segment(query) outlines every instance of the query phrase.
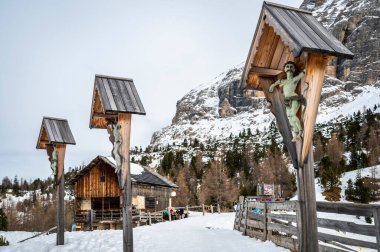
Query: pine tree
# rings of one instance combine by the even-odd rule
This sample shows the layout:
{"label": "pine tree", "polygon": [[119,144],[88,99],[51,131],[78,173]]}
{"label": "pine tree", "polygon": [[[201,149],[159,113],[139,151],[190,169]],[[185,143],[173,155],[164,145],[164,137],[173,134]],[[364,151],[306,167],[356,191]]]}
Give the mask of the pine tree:
{"label": "pine tree", "polygon": [[330,157],[323,157],[321,161],[321,166],[319,171],[318,172],[320,182],[325,192],[332,192],[335,188],[339,188],[340,184],[340,178],[341,174],[339,173],[338,169],[334,168],[332,163],[329,158]]}
{"label": "pine tree", "polygon": [[355,192],[353,183],[351,179],[350,178],[347,182],[347,189],[345,191],[345,196],[347,200],[354,200],[354,196]]}
{"label": "pine tree", "polygon": [[20,187],[19,182],[17,177],[16,175],[13,182],[12,191],[15,196],[18,196],[22,195],[20,193]]}
{"label": "pine tree", "polygon": [[8,229],[8,222],[7,217],[2,208],[0,208],[0,231],[7,231]]}

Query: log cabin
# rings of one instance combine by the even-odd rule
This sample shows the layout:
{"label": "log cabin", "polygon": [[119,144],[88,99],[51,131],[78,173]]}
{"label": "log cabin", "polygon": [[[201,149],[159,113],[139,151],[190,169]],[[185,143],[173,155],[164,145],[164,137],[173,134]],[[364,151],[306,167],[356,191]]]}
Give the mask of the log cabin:
{"label": "log cabin", "polygon": [[[122,195],[116,173],[115,174],[116,165],[115,160],[111,157],[98,156],[93,160],[72,178],[69,183],[74,186],[75,205],[74,210],[75,222],[78,230],[108,229],[122,229]],[[178,186],[151,169],[131,162],[132,198],[133,209],[149,212],[161,211],[168,207],[173,194],[178,188]]]}

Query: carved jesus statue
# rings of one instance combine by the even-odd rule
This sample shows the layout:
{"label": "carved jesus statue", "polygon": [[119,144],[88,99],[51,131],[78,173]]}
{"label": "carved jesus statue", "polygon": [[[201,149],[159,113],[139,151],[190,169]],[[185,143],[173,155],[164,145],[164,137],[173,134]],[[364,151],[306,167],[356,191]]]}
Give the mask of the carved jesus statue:
{"label": "carved jesus statue", "polygon": [[294,142],[301,139],[301,135],[302,129],[300,121],[297,115],[299,109],[302,102],[304,102],[304,98],[302,95],[298,95],[295,91],[297,87],[299,82],[305,74],[305,70],[301,71],[297,76],[294,76],[296,69],[295,63],[290,61],[285,64],[284,69],[285,74],[286,72],[287,78],[278,80],[269,87],[269,92],[273,92],[273,91],[276,86],[280,86],[282,88],[285,98],[285,102],[286,112],[289,122],[291,126],[293,137],[292,141]]}

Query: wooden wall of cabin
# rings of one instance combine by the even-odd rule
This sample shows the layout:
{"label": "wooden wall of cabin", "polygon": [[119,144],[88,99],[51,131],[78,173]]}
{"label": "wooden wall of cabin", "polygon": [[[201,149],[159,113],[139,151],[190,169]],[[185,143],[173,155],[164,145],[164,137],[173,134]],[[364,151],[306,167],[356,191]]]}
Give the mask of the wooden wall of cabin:
{"label": "wooden wall of cabin", "polygon": [[103,162],[98,162],[92,169],[80,178],[77,182],[75,186],[75,196],[78,198],[106,197],[119,197],[121,194],[119,186],[115,172],[113,168]]}
{"label": "wooden wall of cabin", "polygon": [[[132,195],[133,197],[138,196],[144,196],[145,198],[145,210],[148,211],[160,211],[168,207],[170,194],[174,189],[165,187],[154,186],[145,184],[139,184],[133,183],[132,186]],[[157,202],[158,200],[158,204],[155,204],[153,208],[152,206],[154,205],[149,204],[153,199]]]}

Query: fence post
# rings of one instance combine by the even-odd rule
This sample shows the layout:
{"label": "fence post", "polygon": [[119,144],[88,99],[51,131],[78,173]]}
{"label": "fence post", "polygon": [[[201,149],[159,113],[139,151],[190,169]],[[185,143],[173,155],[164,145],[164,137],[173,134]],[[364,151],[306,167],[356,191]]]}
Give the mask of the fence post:
{"label": "fence post", "polygon": [[211,213],[213,214],[214,213],[213,206],[214,205],[210,205]]}
{"label": "fence post", "polygon": [[93,231],[93,222],[94,214],[92,208],[90,211],[90,216],[89,214],[90,218],[89,216],[90,220],[90,230]]}
{"label": "fence post", "polygon": [[202,204],[202,208],[203,216],[205,215],[205,208],[204,204]]}
{"label": "fence post", "polygon": [[217,210],[220,215],[220,204],[218,202],[217,206]]}
{"label": "fence post", "polygon": [[243,234],[244,236],[247,235],[247,229],[248,213],[248,202],[246,199],[245,202],[243,204],[243,209],[244,211],[243,216],[245,217],[244,226]]}
{"label": "fence post", "polygon": [[168,220],[171,221],[171,214],[169,206],[167,209],[168,209]]}
{"label": "fence post", "polygon": [[264,207],[263,211],[264,215],[263,213],[264,217],[263,215],[264,219],[263,219],[264,221],[264,241],[268,240],[267,239],[267,204],[269,203],[265,202],[264,203]]}
{"label": "fence post", "polygon": [[377,246],[377,250],[380,251],[380,208],[374,208],[373,210],[374,222],[376,229],[376,238]]}
{"label": "fence post", "polygon": [[187,218],[189,215],[189,208],[187,204],[186,206],[186,210]]}
{"label": "fence post", "polygon": [[149,223],[148,221],[149,225],[152,225],[151,214],[152,213],[148,212],[148,217]]}

